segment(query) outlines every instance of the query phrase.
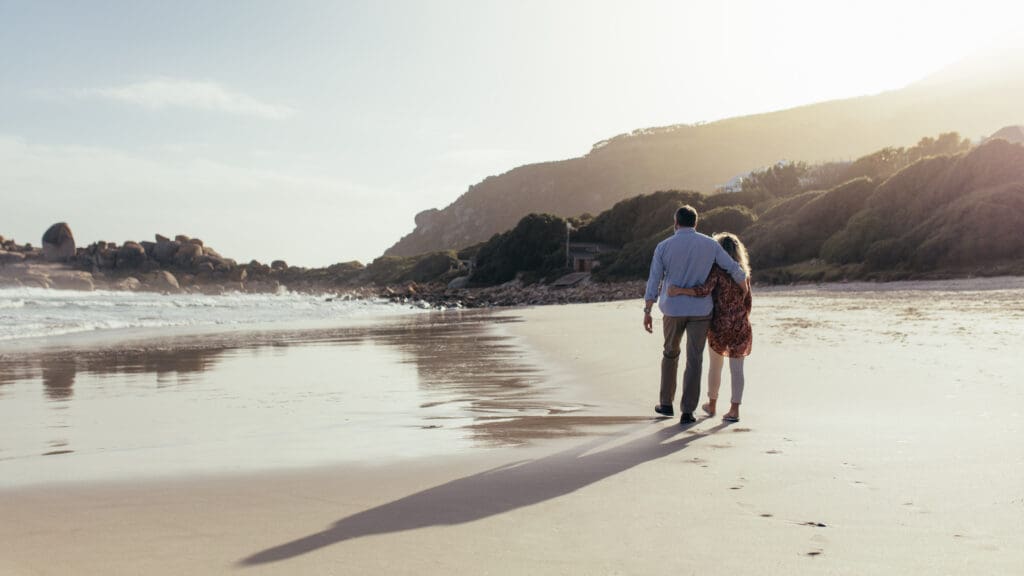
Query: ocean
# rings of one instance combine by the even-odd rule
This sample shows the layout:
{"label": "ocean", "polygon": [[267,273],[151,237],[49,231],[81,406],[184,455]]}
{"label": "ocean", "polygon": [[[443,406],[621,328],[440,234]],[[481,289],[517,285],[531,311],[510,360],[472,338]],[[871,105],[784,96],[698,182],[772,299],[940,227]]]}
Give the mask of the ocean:
{"label": "ocean", "polygon": [[276,294],[253,294],[235,293],[220,295],[181,294],[177,295],[119,291],[82,292],[39,288],[0,288],[0,352],[6,342],[36,339],[73,334],[133,329],[236,327],[402,314],[421,313],[423,309],[381,300],[368,300],[284,292]]}

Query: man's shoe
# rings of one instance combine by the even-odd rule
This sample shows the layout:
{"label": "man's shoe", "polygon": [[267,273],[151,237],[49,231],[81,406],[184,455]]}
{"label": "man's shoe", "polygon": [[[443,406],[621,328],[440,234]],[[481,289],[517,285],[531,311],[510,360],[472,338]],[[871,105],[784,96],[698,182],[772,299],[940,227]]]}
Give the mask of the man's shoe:
{"label": "man's shoe", "polygon": [[655,412],[663,416],[670,417],[674,416],[674,410],[672,405],[659,404],[654,407]]}
{"label": "man's shoe", "polygon": [[683,413],[680,419],[680,425],[686,425],[691,424],[696,422],[696,419],[692,413],[687,412]]}

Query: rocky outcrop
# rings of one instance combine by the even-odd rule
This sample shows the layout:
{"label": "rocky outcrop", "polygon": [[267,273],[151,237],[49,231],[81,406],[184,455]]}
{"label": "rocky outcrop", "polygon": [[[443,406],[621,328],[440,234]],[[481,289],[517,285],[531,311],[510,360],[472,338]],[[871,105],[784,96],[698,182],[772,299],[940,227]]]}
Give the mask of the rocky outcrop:
{"label": "rocky outcrop", "polygon": [[558,288],[545,284],[534,284],[526,286],[516,281],[493,287],[466,289],[456,289],[440,284],[420,284],[412,283],[399,287],[385,287],[375,294],[396,303],[406,304],[422,308],[476,308],[530,306],[557,304],[612,301],[644,298],[645,282],[637,281],[610,283],[596,283],[588,279],[572,287]]}
{"label": "rocky outcrop", "polygon": [[43,258],[48,261],[55,262],[61,262],[68,261],[74,258],[76,253],[75,241],[70,228],[67,223],[62,222],[51,225],[42,236],[42,248]]}
{"label": "rocky outcrop", "polygon": [[642,287],[585,283],[581,286],[561,290],[538,284],[524,287],[515,282],[492,288],[465,288],[466,277],[451,283],[410,283],[382,288],[374,285],[366,267],[357,262],[340,263],[324,268],[309,269],[290,266],[281,259],[268,265],[255,260],[241,265],[197,239],[180,234],[173,240],[157,234],[152,241],[127,241],[120,245],[112,242],[98,241],[77,250],[70,262],[46,262],[41,250],[0,237],[0,286],[19,286],[90,291],[95,289],[214,294],[237,291],[242,292],[275,293],[282,290],[299,292],[345,294],[347,298],[382,298],[422,308],[474,308],[633,298]]}

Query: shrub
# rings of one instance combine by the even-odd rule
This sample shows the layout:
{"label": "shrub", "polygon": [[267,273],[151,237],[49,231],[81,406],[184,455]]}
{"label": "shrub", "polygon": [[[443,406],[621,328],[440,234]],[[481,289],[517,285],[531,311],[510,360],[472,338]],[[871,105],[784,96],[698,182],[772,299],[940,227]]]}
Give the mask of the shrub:
{"label": "shrub", "polygon": [[719,232],[730,232],[736,234],[740,234],[756,221],[757,217],[749,208],[742,206],[728,206],[710,210],[699,218],[697,228],[702,232],[710,235]]}
{"label": "shrub", "polygon": [[681,205],[690,204],[700,212],[703,208],[704,196],[696,192],[664,191],[639,196],[618,202],[611,209],[600,214],[591,222],[579,230],[575,237],[581,241],[601,242],[615,246],[624,246],[633,241],[645,239],[673,224],[675,212]]}
{"label": "shrub", "polygon": [[525,217],[511,230],[502,234],[495,235],[478,250],[477,257],[477,266],[470,280],[477,285],[491,285],[503,283],[513,279],[520,272],[529,272],[533,278],[540,278],[555,272],[564,271],[565,259],[566,221],[558,216],[531,214]]}

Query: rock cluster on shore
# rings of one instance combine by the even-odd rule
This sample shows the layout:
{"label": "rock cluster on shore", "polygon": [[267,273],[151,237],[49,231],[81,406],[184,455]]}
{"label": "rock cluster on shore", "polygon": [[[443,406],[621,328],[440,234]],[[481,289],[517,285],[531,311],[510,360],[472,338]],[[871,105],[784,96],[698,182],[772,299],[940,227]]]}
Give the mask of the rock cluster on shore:
{"label": "rock cluster on shore", "polygon": [[556,288],[543,284],[522,285],[519,281],[483,288],[465,288],[463,283],[410,283],[399,286],[376,286],[366,278],[361,267],[348,263],[313,269],[290,266],[281,259],[267,265],[254,260],[244,265],[225,257],[199,239],[181,235],[170,238],[157,234],[152,241],[127,241],[121,244],[101,241],[76,248],[70,226],[58,222],[44,233],[42,249],[0,237],[0,286],[20,286],[80,290],[100,289],[173,293],[189,292],[211,294],[230,292],[270,293],[285,290],[307,293],[342,295],[349,298],[382,298],[423,308],[470,308],[606,301],[642,297],[642,283],[634,282],[607,284],[586,281],[570,288]]}
{"label": "rock cluster on shore", "polygon": [[516,280],[499,286],[455,289],[439,284],[410,284],[399,288],[388,287],[377,294],[397,303],[407,303],[415,306],[437,308],[476,308],[600,302],[643,298],[645,281],[631,281],[611,283],[600,283],[587,280],[571,287],[561,288],[539,283],[525,286]]}

